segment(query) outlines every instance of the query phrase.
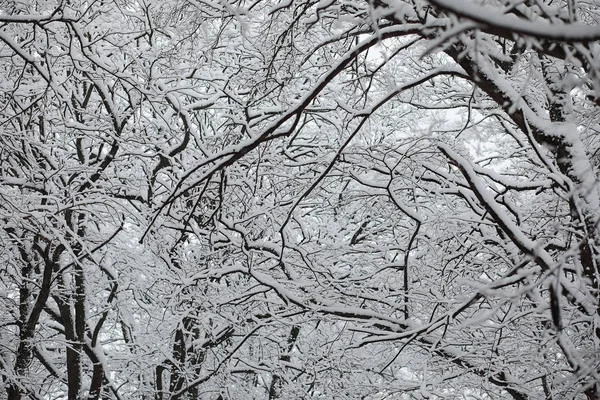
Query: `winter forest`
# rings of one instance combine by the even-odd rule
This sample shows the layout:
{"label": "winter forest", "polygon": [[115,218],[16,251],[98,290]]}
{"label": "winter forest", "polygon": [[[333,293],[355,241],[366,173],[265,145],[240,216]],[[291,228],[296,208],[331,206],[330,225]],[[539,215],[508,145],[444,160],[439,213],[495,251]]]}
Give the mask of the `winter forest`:
{"label": "winter forest", "polygon": [[0,2],[0,400],[54,400],[437,399],[600,400],[600,0],[4,0]]}

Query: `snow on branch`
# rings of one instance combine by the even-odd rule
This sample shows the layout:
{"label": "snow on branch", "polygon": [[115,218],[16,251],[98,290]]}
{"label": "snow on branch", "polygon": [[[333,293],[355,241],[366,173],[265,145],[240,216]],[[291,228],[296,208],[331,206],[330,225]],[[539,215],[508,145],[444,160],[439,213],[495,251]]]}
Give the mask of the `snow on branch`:
{"label": "snow on branch", "polygon": [[429,0],[429,2],[447,12],[449,12],[500,31],[530,36],[541,39],[564,42],[586,42],[595,41],[600,39],[600,27],[596,26],[589,26],[581,24],[567,24],[561,25],[528,21],[513,15],[500,14],[496,8],[490,7],[479,6],[462,1],[448,0]]}

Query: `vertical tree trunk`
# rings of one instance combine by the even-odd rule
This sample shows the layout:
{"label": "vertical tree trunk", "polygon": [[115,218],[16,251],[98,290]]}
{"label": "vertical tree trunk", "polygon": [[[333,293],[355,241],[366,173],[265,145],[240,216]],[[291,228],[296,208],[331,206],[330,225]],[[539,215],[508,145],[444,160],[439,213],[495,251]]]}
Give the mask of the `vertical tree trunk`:
{"label": "vertical tree trunk", "polygon": [[33,336],[33,332],[28,329],[29,325],[27,321],[30,308],[31,294],[28,282],[30,280],[33,268],[24,250],[20,249],[23,263],[21,270],[21,285],[19,289],[19,344],[15,359],[14,372],[15,380],[11,381],[8,386],[8,400],[20,400],[23,394],[21,387],[16,380],[26,375],[27,369],[32,360],[33,352],[31,346],[31,340]]}
{"label": "vertical tree trunk", "polygon": [[[36,243],[33,247],[43,259],[44,267],[42,279],[39,285],[39,292],[35,301],[29,283],[33,278],[34,268],[34,262],[28,251],[21,245],[19,250],[22,263],[21,272],[21,281],[19,291],[19,343],[15,359],[14,372],[15,380],[9,383],[7,391],[9,400],[20,400],[27,389],[18,383],[20,377],[26,376],[29,367],[33,360],[34,352],[32,341],[34,337],[37,324],[43,308],[50,294],[51,278],[56,265],[55,261],[61,254],[63,247],[59,246],[54,252],[53,259],[49,257],[50,244],[47,245],[45,251]],[[9,234],[14,235],[14,230],[8,230]]]}
{"label": "vertical tree trunk", "polygon": [[[273,377],[270,385],[269,392],[269,400],[273,400],[282,398],[283,387],[283,380],[281,376],[277,374],[273,374]],[[298,337],[300,330],[300,326],[293,326],[287,339],[287,346],[284,356],[283,354],[280,358],[281,361],[289,362],[291,359],[290,353],[294,346]]]}

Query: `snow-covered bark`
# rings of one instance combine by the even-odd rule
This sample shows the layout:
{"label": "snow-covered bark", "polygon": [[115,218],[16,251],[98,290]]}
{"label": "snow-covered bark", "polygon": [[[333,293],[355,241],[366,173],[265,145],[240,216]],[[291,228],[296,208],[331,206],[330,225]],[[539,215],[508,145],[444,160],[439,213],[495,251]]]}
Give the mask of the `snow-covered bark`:
{"label": "snow-covered bark", "polygon": [[0,317],[0,371],[7,398],[97,399],[378,398],[598,398],[600,329],[599,270],[598,114],[600,86],[595,2],[434,0],[201,2],[113,0],[98,2],[12,2],[0,5],[0,129],[1,306],[8,312]]}

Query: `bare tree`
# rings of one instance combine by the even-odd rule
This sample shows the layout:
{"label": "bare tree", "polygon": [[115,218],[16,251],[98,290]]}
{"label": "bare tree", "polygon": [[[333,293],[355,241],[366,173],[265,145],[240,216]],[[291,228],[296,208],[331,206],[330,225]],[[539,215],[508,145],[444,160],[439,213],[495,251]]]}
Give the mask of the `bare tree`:
{"label": "bare tree", "polygon": [[597,4],[592,1],[494,1],[406,0],[362,2],[161,2],[102,1],[98,2],[10,2],[0,5],[1,126],[0,189],[2,305],[8,312],[0,318],[0,368],[7,398],[143,398],[166,399],[309,398],[431,398],[453,397],[535,399],[574,398],[596,399],[600,396],[599,195],[597,184],[599,86]]}

